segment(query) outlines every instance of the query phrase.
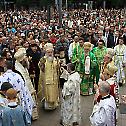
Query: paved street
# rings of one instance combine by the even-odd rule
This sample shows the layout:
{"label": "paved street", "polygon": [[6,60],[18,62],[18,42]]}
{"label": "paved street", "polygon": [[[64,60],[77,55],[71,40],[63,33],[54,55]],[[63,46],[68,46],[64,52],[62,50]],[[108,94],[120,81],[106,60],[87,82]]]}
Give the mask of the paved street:
{"label": "paved street", "polygon": [[[33,122],[32,125],[33,126],[60,126],[59,122],[60,120],[60,108],[57,109],[53,111],[44,111],[42,108],[41,104],[39,104],[39,118],[38,120]],[[81,105],[82,119],[81,126],[90,126],[89,117],[92,111],[93,105],[92,100],[93,102],[93,96],[81,96]],[[126,116],[126,115],[119,114],[119,121],[118,126],[126,126],[126,120],[125,122]],[[120,88],[120,94],[126,94],[126,86],[124,86]]]}
{"label": "paved street", "polygon": [[[118,123],[118,126],[126,126],[126,114],[119,114],[119,118],[118,121],[119,123]],[[120,88],[120,96],[126,94],[126,84],[123,87]],[[120,100],[121,101],[121,100]],[[126,109],[126,108],[125,108]],[[126,110],[125,110],[126,111]]]}

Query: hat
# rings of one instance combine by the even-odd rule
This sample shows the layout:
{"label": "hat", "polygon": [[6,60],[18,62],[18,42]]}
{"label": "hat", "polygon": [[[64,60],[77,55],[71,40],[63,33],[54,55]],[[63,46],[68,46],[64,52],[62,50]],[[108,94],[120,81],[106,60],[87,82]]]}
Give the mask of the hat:
{"label": "hat", "polygon": [[106,73],[112,76],[115,74],[115,71],[116,73],[118,69],[117,68],[114,64],[110,64],[110,62],[107,66],[107,68],[103,71]]}
{"label": "hat", "polygon": [[91,49],[91,43],[89,42],[85,42],[84,45],[84,49]]}
{"label": "hat", "polygon": [[114,54],[114,49],[110,48],[109,49],[108,47],[107,52],[108,57],[113,58],[113,57],[115,53]]}
{"label": "hat", "polygon": [[53,44],[51,43],[46,43],[44,46],[44,47],[46,51],[49,50],[53,50]]}
{"label": "hat", "polygon": [[11,88],[13,88],[13,86],[8,82],[4,82],[1,86],[1,91],[6,91]]}
{"label": "hat", "polygon": [[22,47],[23,48],[19,48],[15,54],[14,57],[17,61],[22,61],[26,56],[26,49]]}
{"label": "hat", "polygon": [[7,90],[6,95],[8,98],[9,99],[11,100],[12,99],[16,98],[18,93],[15,89],[11,88]]}

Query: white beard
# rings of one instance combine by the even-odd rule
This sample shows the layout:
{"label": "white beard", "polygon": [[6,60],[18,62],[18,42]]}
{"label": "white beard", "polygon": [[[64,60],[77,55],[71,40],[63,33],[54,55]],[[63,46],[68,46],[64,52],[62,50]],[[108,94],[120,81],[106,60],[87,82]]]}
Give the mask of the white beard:
{"label": "white beard", "polygon": [[52,62],[54,58],[53,56],[48,56],[47,58],[49,62]]}

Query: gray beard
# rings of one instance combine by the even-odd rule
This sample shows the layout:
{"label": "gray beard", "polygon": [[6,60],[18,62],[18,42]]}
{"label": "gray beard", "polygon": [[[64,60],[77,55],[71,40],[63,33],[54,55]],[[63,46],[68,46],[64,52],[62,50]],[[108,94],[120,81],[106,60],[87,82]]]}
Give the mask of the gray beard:
{"label": "gray beard", "polygon": [[48,56],[47,58],[49,62],[52,62],[54,58],[53,56]]}

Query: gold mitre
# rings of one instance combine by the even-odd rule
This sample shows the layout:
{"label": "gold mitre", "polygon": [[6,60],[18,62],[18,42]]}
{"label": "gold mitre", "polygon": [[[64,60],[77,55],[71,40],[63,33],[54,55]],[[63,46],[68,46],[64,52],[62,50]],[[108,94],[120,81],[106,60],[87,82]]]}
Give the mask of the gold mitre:
{"label": "gold mitre", "polygon": [[86,49],[90,49],[91,47],[91,43],[89,42],[85,42],[84,45],[85,50]]}
{"label": "gold mitre", "polygon": [[114,54],[114,49],[110,48],[109,49],[108,47],[107,52],[108,57],[113,58],[113,57],[115,53]]}
{"label": "gold mitre", "polygon": [[22,47],[21,48],[20,47],[14,55],[14,57],[17,61],[21,61],[26,58],[26,49]]}
{"label": "gold mitre", "polygon": [[53,50],[54,48],[53,49],[53,44],[51,43],[47,43],[44,45],[44,49],[47,51],[48,50]]}
{"label": "gold mitre", "polygon": [[105,68],[104,72],[112,76],[116,73],[114,72],[118,72],[116,71],[118,70],[116,66],[111,64],[108,64],[106,70]]}

